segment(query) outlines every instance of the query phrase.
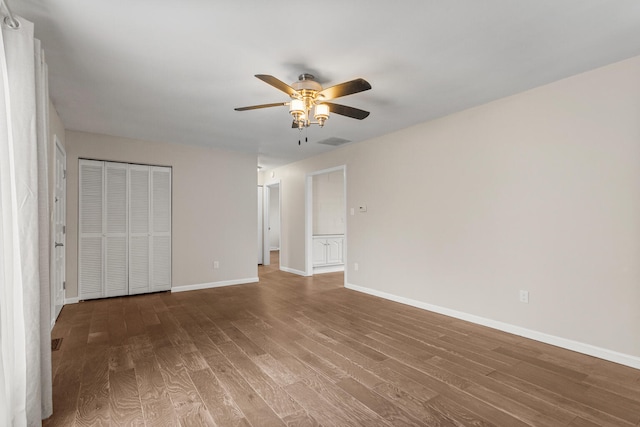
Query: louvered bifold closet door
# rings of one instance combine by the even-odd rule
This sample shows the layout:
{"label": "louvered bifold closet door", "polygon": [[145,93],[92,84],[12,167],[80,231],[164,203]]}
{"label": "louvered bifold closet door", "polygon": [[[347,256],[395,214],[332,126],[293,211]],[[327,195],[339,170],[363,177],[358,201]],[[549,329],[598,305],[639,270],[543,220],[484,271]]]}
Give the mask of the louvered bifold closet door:
{"label": "louvered bifold closet door", "polygon": [[129,202],[130,206],[129,215],[129,294],[136,294],[150,292],[150,239],[151,235],[150,220],[150,167],[138,165],[129,165]]}
{"label": "louvered bifold closet door", "polygon": [[151,291],[162,291],[171,289],[171,168],[163,167],[151,167],[151,198],[152,202],[151,219]]}
{"label": "louvered bifold closet door", "polygon": [[105,288],[104,297],[117,296],[129,294],[128,279],[128,263],[127,248],[128,244],[127,215],[128,208],[127,185],[128,164],[105,162],[105,191],[106,195],[105,218],[106,233],[105,238],[105,266],[104,271]]}
{"label": "louvered bifold closet door", "polygon": [[104,256],[103,238],[104,230],[103,205],[104,191],[103,172],[104,166],[103,162],[80,160],[79,165],[79,224],[78,293],[79,299],[99,298],[103,296],[103,262]]}

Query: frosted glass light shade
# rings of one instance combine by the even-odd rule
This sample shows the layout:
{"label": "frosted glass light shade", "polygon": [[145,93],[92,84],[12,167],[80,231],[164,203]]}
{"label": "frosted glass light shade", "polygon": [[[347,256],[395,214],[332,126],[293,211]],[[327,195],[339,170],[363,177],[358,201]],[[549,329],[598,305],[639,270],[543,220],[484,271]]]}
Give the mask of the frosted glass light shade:
{"label": "frosted glass light shade", "polygon": [[290,103],[290,113],[295,116],[295,115],[304,114],[305,112],[305,104],[303,100],[295,99],[293,99]]}
{"label": "frosted glass light shade", "polygon": [[318,119],[319,118],[328,118],[330,110],[329,111],[329,106],[325,104],[319,104],[315,106],[315,109],[314,118]]}

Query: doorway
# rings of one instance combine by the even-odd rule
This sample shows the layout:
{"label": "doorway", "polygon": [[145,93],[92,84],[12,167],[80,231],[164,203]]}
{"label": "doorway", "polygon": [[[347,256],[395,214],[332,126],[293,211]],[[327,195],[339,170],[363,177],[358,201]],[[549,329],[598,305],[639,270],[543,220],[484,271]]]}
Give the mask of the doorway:
{"label": "doorway", "polygon": [[[263,221],[263,240],[262,238],[264,256],[263,265],[270,265],[271,259],[270,255],[272,251],[280,251],[281,245],[281,190],[280,181],[275,181],[264,185]],[[277,257],[279,265],[280,257]]]}
{"label": "doorway", "polygon": [[305,219],[305,275],[310,276],[320,273],[343,271],[346,264],[346,243],[347,239],[346,214],[346,166],[344,165],[307,174],[305,193],[306,200]]}
{"label": "doorway", "polygon": [[52,241],[53,245],[52,252],[51,293],[51,311],[52,317],[51,321],[52,327],[55,322],[64,304],[65,294],[65,286],[66,274],[65,270],[66,254],[65,246],[66,240],[66,153],[57,136],[54,136],[55,149],[54,164],[54,188]]}

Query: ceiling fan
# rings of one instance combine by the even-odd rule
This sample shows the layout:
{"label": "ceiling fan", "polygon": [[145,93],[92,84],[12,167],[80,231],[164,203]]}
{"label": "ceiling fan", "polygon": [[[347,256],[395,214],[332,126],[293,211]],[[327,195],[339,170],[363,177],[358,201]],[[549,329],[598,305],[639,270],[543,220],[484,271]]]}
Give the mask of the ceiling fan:
{"label": "ceiling fan", "polygon": [[[236,111],[242,111],[282,106],[289,106],[289,111],[293,118],[292,128],[302,129],[308,127],[312,124],[318,124],[321,128],[329,117],[329,112],[356,119],[361,120],[369,116],[369,112],[357,108],[329,102],[331,100],[371,89],[371,85],[365,80],[360,78],[346,82],[324,89],[315,79],[313,75],[306,73],[299,75],[298,80],[290,85],[270,75],[257,74],[257,78],[291,96],[291,101],[257,105],[235,108]],[[311,121],[311,110],[315,121]]]}

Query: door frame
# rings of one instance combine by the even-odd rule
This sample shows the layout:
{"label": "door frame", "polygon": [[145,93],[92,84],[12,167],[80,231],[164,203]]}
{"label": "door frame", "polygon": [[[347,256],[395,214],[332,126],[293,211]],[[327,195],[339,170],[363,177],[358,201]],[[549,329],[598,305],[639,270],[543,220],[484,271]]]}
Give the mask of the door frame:
{"label": "door frame", "polygon": [[[272,187],[278,187],[279,193],[278,202],[279,206],[278,208],[280,213],[279,218],[279,230],[282,230],[282,193],[281,180],[277,179],[264,184],[263,187],[263,242],[263,265],[270,265],[270,235],[269,231],[270,217],[270,195]],[[282,256],[282,240],[280,235],[280,253]]]}
{"label": "door frame", "polygon": [[[64,195],[63,199],[64,203],[63,220],[66,228],[66,210],[67,192],[66,181],[67,159],[66,151],[59,139],[54,133],[53,174],[53,213],[51,217],[50,238],[50,244],[54,246],[50,249],[50,297],[51,327],[53,327],[60,312],[56,313],[56,297],[58,289],[56,289],[56,278],[57,274],[56,251],[55,245],[56,241],[56,216],[55,201],[57,184],[60,177],[56,170],[58,157],[61,154],[64,166],[62,179],[63,183],[62,187]],[[62,271],[62,279],[63,283],[66,281],[66,231],[64,234]],[[61,308],[65,306],[66,291],[63,284],[62,294],[62,303]]]}
{"label": "door frame", "polygon": [[264,265],[265,258],[264,249],[264,195],[264,185],[257,185],[257,198],[258,210],[257,214],[258,230],[257,234],[258,240],[258,265]]}
{"label": "door frame", "polygon": [[344,263],[345,267],[344,272],[344,284],[347,284],[347,242],[348,225],[347,216],[347,165],[341,165],[334,167],[320,170],[306,174],[305,191],[305,276],[313,276],[313,184],[313,176],[320,175],[339,171],[343,171],[343,187],[344,209],[345,226],[344,233]]}

